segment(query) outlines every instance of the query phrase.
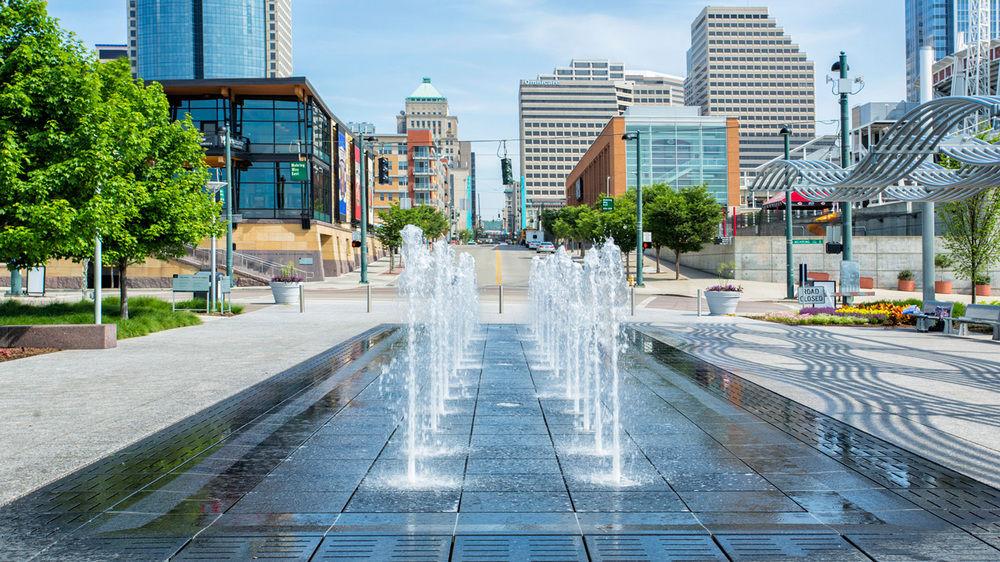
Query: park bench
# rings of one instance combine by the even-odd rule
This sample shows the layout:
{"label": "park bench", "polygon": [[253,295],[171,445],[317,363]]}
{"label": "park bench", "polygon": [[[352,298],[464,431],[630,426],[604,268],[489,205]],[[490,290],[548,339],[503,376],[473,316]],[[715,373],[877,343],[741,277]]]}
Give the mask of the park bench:
{"label": "park bench", "polygon": [[953,312],[954,303],[943,301],[930,300],[925,303],[920,312],[912,315],[916,320],[916,329],[920,332],[927,332],[940,321],[947,322],[947,318],[950,318]]}
{"label": "park bench", "polygon": [[992,339],[995,341],[1000,341],[1000,306],[992,305],[981,305],[971,304],[966,309],[965,315],[959,318],[953,318],[949,320],[947,325],[949,333],[955,333],[954,324],[958,322],[959,328],[958,335],[967,335],[967,324],[973,324],[986,325],[992,327]]}

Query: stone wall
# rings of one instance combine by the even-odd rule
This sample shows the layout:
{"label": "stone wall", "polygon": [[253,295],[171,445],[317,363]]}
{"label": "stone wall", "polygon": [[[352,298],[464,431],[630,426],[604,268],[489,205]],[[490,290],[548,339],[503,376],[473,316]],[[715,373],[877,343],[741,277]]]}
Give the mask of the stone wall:
{"label": "stone wall", "polygon": [[[782,283],[785,279],[785,240],[783,236],[736,236],[731,244],[707,246],[699,252],[681,255],[681,265],[716,275],[720,263],[735,263],[736,279]],[[876,288],[896,288],[898,273],[905,269],[912,270],[917,281],[917,289],[921,288],[922,267],[921,240],[919,236],[855,236],[854,241],[854,260],[859,263],[862,275],[875,278]],[[794,270],[797,277],[799,263],[806,263],[810,271],[830,273],[833,279],[839,280],[841,254],[825,254],[825,244],[799,244],[794,246]],[[953,279],[955,290],[969,292],[971,282],[956,277],[952,272],[937,272],[937,279]],[[1000,287],[1000,266],[995,266],[989,273],[994,288]],[[660,256],[672,262],[673,254],[665,249]],[[936,252],[942,252],[942,241],[939,237],[936,241]]]}

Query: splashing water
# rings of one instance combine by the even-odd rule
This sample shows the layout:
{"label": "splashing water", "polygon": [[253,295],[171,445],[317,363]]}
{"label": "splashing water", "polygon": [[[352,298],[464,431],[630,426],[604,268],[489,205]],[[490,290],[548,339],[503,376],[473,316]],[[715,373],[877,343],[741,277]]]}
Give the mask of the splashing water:
{"label": "splashing water", "polygon": [[594,455],[611,456],[610,473],[601,478],[618,483],[624,483],[622,461],[620,355],[623,345],[622,325],[626,313],[627,289],[620,250],[610,238],[602,244],[588,251],[582,264],[575,263],[563,247],[549,258],[536,257],[533,261],[529,281],[529,298],[535,312],[531,329],[537,352],[536,360],[540,366],[551,369],[553,379],[565,390],[563,397],[572,402],[572,410],[583,432],[594,432],[593,450]]}
{"label": "splashing water", "polygon": [[406,398],[402,408],[405,422],[406,456],[406,485],[415,485],[423,475],[418,474],[418,457],[441,448],[430,441],[439,433],[448,409],[448,401],[459,394],[455,389],[470,341],[477,336],[479,307],[473,258],[466,254],[458,256],[452,247],[440,240],[429,249],[420,228],[408,224],[402,231],[402,255],[405,265],[399,284],[401,294],[406,300],[407,340],[405,379]]}

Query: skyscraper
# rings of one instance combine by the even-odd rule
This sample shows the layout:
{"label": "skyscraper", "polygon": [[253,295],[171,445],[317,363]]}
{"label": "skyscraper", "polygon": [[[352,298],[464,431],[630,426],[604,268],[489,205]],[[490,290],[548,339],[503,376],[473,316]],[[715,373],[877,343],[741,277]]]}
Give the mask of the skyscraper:
{"label": "skyscraper", "polygon": [[738,118],[740,125],[740,168],[744,186],[752,169],[783,153],[783,139],[778,133],[783,126],[791,126],[793,146],[812,139],[815,135],[815,93],[813,64],[769,14],[766,7],[705,7],[691,25],[691,44],[687,56],[688,75],[685,84],[685,104],[701,106],[703,115],[718,115]]}
{"label": "skyscraper", "polygon": [[285,77],[292,74],[291,31],[291,0],[126,0],[128,8],[128,39],[129,55],[136,75],[147,80]]}
{"label": "skyscraper", "polygon": [[[936,61],[964,49],[969,28],[969,0],[905,0],[905,31],[907,100],[913,102],[919,101],[919,52],[921,47],[929,45],[934,47]],[[1000,0],[982,0],[990,2],[990,24],[991,38],[1000,37]]]}
{"label": "skyscraper", "polygon": [[[519,89],[520,153],[521,173],[526,179],[526,223],[530,226],[543,208],[561,206],[565,203],[565,179],[611,117],[634,105],[681,105],[683,98],[683,80],[679,77],[655,72],[626,70],[623,63],[600,59],[585,60],[573,59],[568,67],[556,67],[551,74],[539,75],[535,80],[522,80]],[[507,207],[515,213],[520,211],[519,188],[508,191]]]}

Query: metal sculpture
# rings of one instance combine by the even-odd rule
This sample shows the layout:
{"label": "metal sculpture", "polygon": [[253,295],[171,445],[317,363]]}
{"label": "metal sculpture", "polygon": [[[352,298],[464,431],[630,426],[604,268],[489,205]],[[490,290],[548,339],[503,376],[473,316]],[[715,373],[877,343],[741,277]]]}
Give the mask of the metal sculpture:
{"label": "metal sculpture", "polygon": [[[1000,184],[1000,147],[964,134],[957,134],[966,119],[977,114],[988,121],[1000,116],[1000,96],[942,97],[922,104],[899,119],[858,164],[846,170],[830,162],[809,160],[781,160],[770,163],[757,177],[750,190],[770,192],[785,190],[789,184],[791,189],[814,201],[839,202],[856,202],[884,198],[906,201],[942,202],[963,199]],[[959,162],[959,169],[947,169],[933,162],[932,157],[940,152]]]}

